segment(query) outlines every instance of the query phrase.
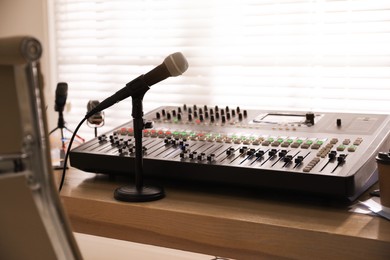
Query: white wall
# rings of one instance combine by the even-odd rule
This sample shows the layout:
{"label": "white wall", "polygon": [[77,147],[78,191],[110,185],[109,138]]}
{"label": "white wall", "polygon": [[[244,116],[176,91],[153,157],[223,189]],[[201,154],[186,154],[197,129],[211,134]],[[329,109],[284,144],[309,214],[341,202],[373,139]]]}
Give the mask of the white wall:
{"label": "white wall", "polygon": [[0,37],[16,36],[21,35],[28,35],[37,38],[41,43],[43,47],[43,54],[41,60],[42,71],[43,71],[45,82],[45,92],[46,102],[48,106],[49,130],[53,128],[56,124],[56,115],[54,115],[54,93],[55,87],[52,86],[54,80],[51,76],[51,70],[49,65],[50,59],[49,36],[48,31],[47,4],[47,0],[0,0]]}

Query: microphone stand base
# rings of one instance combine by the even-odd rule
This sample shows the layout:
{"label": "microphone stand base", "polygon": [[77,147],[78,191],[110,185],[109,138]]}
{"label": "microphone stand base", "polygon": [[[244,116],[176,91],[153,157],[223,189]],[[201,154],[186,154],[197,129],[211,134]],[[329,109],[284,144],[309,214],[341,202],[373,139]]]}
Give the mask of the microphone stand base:
{"label": "microphone stand base", "polygon": [[128,185],[117,188],[114,192],[114,197],[116,200],[128,202],[144,202],[153,201],[161,199],[165,197],[165,193],[163,189],[163,188],[155,186],[145,185],[140,188],[142,189],[136,189],[138,188],[134,185]]}

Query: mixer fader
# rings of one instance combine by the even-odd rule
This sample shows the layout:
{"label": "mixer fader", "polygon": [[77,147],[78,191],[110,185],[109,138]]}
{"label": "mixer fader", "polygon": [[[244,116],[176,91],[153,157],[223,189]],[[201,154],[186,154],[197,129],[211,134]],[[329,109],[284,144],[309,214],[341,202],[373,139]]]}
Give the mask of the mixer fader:
{"label": "mixer fader", "polygon": [[[146,176],[235,184],[263,188],[281,189],[313,193],[332,196],[353,198],[361,193],[369,185],[377,180],[375,156],[380,151],[388,150],[390,146],[389,132],[390,128],[390,116],[385,115],[365,114],[294,112],[266,111],[213,106],[182,105],[178,107],[169,106],[156,109],[145,115],[145,128],[143,132],[144,172]],[[72,150],[70,154],[71,166],[87,171],[109,174],[129,174],[134,168],[135,146],[131,121]]]}

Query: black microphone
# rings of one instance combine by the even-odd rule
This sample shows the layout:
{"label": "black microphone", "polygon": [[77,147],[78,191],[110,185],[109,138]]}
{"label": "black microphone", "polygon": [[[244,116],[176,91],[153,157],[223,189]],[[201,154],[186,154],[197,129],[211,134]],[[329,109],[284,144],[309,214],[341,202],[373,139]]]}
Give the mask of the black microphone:
{"label": "black microphone", "polygon": [[61,82],[57,84],[57,86],[55,96],[55,111],[62,112],[63,112],[66,103],[67,97],[68,87],[67,83],[63,82]]}
{"label": "black microphone", "polygon": [[172,76],[176,76],[180,75],[186,71],[188,67],[188,63],[183,54],[179,52],[170,55],[164,59],[164,62],[152,70],[145,74],[140,76],[137,78],[126,84],[126,86],[111,96],[102,101],[101,103],[86,114],[85,118],[89,118],[94,114],[101,111],[130,96],[136,95],[141,93],[145,93],[149,88],[151,86],[167,78]]}
{"label": "black microphone", "polygon": [[[103,111],[102,113],[101,111],[94,114],[87,119],[90,124],[99,125],[100,125],[104,122],[104,118]],[[93,109],[99,105],[101,103],[97,100],[90,100],[87,105],[87,113],[88,113]]]}

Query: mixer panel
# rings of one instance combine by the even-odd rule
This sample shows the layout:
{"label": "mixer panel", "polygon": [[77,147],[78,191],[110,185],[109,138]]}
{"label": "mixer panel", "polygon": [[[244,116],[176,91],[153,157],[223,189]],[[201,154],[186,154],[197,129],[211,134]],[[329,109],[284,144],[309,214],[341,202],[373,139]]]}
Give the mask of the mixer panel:
{"label": "mixer panel", "polygon": [[[389,116],[381,115],[286,112],[248,110],[201,106],[184,106],[177,107],[160,107],[145,115],[145,126],[154,126],[143,130],[144,170],[146,176],[155,177],[162,177],[235,184],[257,187],[277,188],[352,198],[360,194],[369,185],[377,180],[375,157],[378,151],[388,149],[390,145],[389,131],[390,127]],[[70,156],[71,165],[82,170],[110,174],[129,174],[134,168],[135,146],[131,121],[72,150]]]}

